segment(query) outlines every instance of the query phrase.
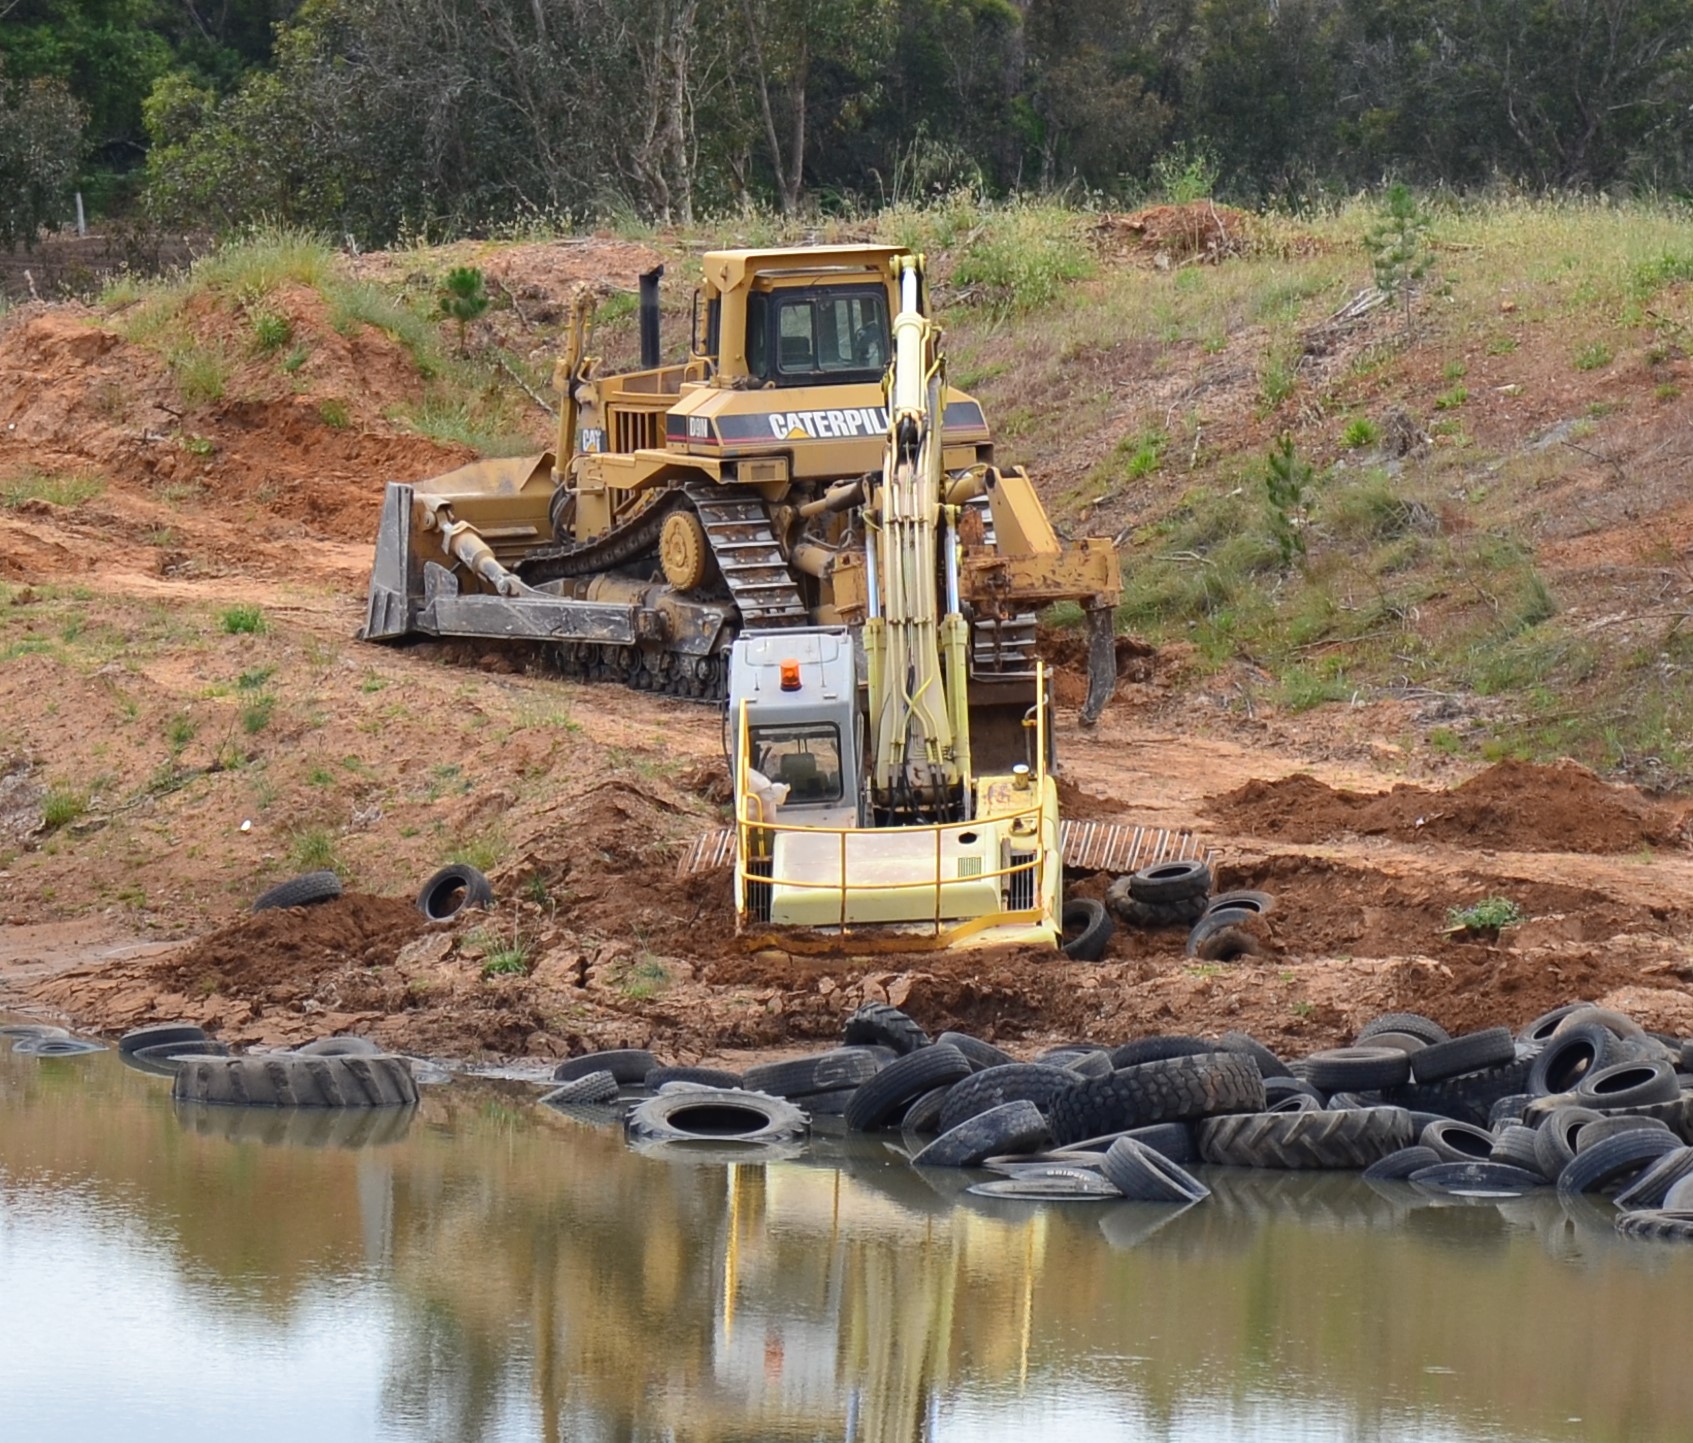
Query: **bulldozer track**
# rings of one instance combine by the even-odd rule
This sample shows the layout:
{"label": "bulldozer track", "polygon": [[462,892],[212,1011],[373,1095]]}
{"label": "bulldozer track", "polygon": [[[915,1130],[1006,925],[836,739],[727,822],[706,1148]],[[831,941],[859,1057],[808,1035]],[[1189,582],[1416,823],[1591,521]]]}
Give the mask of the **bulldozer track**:
{"label": "bulldozer track", "polygon": [[534,585],[606,571],[638,559],[656,548],[664,518],[679,500],[674,490],[648,493],[652,498],[638,513],[619,526],[587,541],[536,548],[526,555],[515,569],[527,584]]}
{"label": "bulldozer track", "polygon": [[682,489],[699,516],[720,571],[741,616],[742,628],[752,630],[805,626],[811,619],[772,529],[765,504],[757,495],[738,494],[707,482],[689,482]]}

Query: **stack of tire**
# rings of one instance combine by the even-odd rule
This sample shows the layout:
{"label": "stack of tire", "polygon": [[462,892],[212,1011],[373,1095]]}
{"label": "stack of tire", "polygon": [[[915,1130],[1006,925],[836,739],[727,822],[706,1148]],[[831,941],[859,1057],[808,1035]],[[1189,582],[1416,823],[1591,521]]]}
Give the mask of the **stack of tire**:
{"label": "stack of tire", "polygon": [[1257,951],[1257,939],[1241,925],[1274,909],[1274,899],[1266,892],[1239,889],[1212,895],[1213,873],[1204,860],[1180,860],[1158,863],[1117,879],[1106,892],[1106,907],[1123,924],[1144,929],[1188,928],[1187,955],[1208,961],[1224,961]]}
{"label": "stack of tire", "polygon": [[979,1190],[1016,1189],[1019,1196],[1111,1197],[1189,1203],[1206,1195],[1205,1184],[1183,1169],[1196,1163],[1248,1168],[1354,1170],[1378,1186],[1408,1185],[1425,1193],[1515,1196],[1536,1188],[1615,1198],[1620,1231],[1655,1238],[1693,1235],[1693,1043],[1645,1034],[1629,1017],[1574,1003],[1535,1019],[1517,1035],[1497,1026],[1454,1037],[1419,1013],[1388,1013],[1363,1026],[1352,1044],[1287,1062],[1246,1034],[1144,1037],[1112,1048],[1078,1042],[1020,1062],[991,1043],[957,1032],[930,1039],[913,1019],[893,1007],[872,1003],[854,1014],[837,1049],[735,1073],[664,1067],[648,1052],[599,1054],[563,1064],[555,1104],[610,1103],[633,1082],[656,1092],[627,1115],[631,1138],[775,1141],[801,1136],[813,1116],[838,1115],[849,1131],[901,1130],[918,1167],[986,1168],[1006,1175]]}

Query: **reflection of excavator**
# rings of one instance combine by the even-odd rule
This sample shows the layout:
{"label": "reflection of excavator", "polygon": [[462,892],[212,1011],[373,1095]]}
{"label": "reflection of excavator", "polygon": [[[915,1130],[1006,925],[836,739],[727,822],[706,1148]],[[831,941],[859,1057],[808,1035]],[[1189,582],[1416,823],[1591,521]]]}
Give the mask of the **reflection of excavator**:
{"label": "reflection of excavator", "polygon": [[[798,626],[859,627],[889,587],[932,587],[937,577],[870,577],[869,519],[906,545],[906,528],[934,527],[936,516],[905,518],[866,502],[879,483],[889,425],[882,382],[891,358],[902,274],[907,278],[906,325],[925,324],[921,271],[909,254],[885,245],[707,253],[686,362],[660,365],[657,270],[642,277],[642,370],[601,377],[589,350],[587,295],[578,296],[555,378],[563,392],[556,450],[531,457],[477,463],[418,484],[390,484],[385,499],[363,635],[372,641],[427,636],[518,639],[546,644],[565,674],[712,701],[723,697],[732,642]],[[883,801],[907,810],[958,781],[958,715],[964,693],[976,712],[977,747],[1017,748],[1033,672],[1033,607],[1061,598],[1083,602],[1092,627],[1087,721],[1098,713],[1115,682],[1110,613],[1120,585],[1113,546],[1095,538],[1063,551],[1024,471],[998,468],[980,405],[938,379],[919,377],[931,467],[929,510],[943,506],[948,564],[931,542],[927,570],[948,575],[947,675],[929,674],[913,701],[915,731],[944,763],[919,778],[893,753],[877,762]],[[921,627],[882,617],[885,654],[870,671],[891,677],[921,638]],[[897,685],[879,692],[880,708],[906,708]],[[884,716],[877,731],[901,750]]]}
{"label": "reflection of excavator", "polygon": [[[845,516],[854,539],[851,611],[864,617],[858,635],[840,625],[749,631],[733,644],[729,689],[737,813],[736,894],[741,923],[843,934],[873,926],[891,946],[1058,943],[1061,866],[1057,793],[1050,767],[1050,697],[1038,661],[1009,698],[1018,729],[1000,729],[978,750],[971,694],[971,627],[965,607],[986,576],[1001,577],[1017,600],[1080,586],[1093,552],[1052,552],[1041,562],[1046,588],[1019,585],[1035,569],[1024,558],[1000,556],[965,529],[973,501],[985,490],[997,525],[1003,494],[1028,483],[975,468],[950,475],[943,417],[950,416],[938,328],[921,312],[922,263],[908,254],[895,260],[900,286],[880,469],[824,494],[821,504]],[[836,598],[843,596],[841,552],[836,555]]]}

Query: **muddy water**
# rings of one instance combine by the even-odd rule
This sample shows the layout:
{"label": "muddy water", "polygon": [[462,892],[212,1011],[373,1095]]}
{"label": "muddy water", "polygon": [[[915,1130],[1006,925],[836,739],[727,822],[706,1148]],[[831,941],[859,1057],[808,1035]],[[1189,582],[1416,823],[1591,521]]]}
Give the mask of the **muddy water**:
{"label": "muddy water", "polygon": [[0,1057],[0,1437],[31,1438],[412,1440],[1221,1440],[1666,1440],[1693,1436],[1693,1378],[1684,1341],[1693,1249],[1616,1239],[1603,1208],[1567,1212],[1551,1197],[1498,1206],[1429,1206],[1376,1194],[1354,1180],[1216,1172],[1216,1197],[1184,1213],[1133,1205],[991,1205],[960,1194],[961,1176],[916,1174],[878,1143],[821,1136],[801,1156],[760,1166],[652,1158],[629,1152],[617,1132],[550,1115],[520,1086],[460,1082],[428,1090],[417,1116],[296,1119],[255,1111],[173,1112],[166,1082],[122,1068],[111,1053],[64,1060]]}

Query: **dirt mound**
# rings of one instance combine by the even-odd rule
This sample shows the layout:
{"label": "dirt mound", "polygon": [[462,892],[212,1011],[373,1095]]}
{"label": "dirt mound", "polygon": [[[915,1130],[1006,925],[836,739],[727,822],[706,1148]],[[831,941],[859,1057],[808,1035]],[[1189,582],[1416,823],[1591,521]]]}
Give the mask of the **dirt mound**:
{"label": "dirt mound", "polygon": [[[1087,695],[1089,663],[1087,635],[1082,631],[1042,626],[1037,633],[1037,653],[1051,670],[1054,701],[1061,706],[1081,706]],[[1155,679],[1158,652],[1149,644],[1133,636],[1117,636],[1114,643],[1117,683],[1148,684]]]}
{"label": "dirt mound", "polygon": [[1156,205],[1126,214],[1106,214],[1092,227],[1096,245],[1107,254],[1151,261],[1161,266],[1191,262],[1210,264],[1251,252],[1256,246],[1254,218],[1244,212],[1206,200],[1176,205]]}
{"label": "dirt mound", "polygon": [[1385,793],[1369,794],[1330,787],[1303,772],[1277,781],[1255,781],[1206,801],[1206,815],[1238,834],[1314,844],[1348,834],[1389,837],[1398,841],[1432,841],[1467,847],[1536,852],[1619,853],[1647,847],[1684,847],[1687,810],[1650,801],[1633,788],[1609,785],[1573,762],[1549,766],[1504,761],[1448,792],[1402,784]]}

